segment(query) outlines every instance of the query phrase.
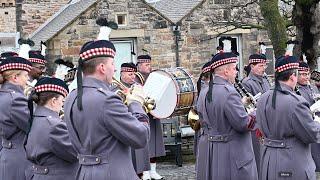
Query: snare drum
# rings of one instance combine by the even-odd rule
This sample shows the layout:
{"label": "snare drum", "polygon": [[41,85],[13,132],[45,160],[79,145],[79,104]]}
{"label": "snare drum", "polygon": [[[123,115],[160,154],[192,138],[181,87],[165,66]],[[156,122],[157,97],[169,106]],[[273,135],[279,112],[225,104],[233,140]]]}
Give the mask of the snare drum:
{"label": "snare drum", "polygon": [[149,113],[157,118],[161,119],[171,117],[183,115],[187,114],[192,106],[196,94],[195,87],[190,74],[183,68],[179,67],[180,68],[174,68],[162,70],[156,70],[150,73],[146,82],[144,86],[144,90],[147,95],[151,98],[155,100],[156,104],[156,108]]}

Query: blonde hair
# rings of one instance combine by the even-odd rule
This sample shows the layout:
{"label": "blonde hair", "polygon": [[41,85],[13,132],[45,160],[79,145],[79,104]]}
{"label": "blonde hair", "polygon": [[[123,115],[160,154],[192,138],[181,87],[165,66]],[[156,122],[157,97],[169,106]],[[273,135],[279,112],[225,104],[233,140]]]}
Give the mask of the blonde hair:
{"label": "blonde hair", "polygon": [[8,70],[3,72],[2,71],[3,80],[6,81],[12,78],[13,76],[18,75],[23,71],[21,70]]}

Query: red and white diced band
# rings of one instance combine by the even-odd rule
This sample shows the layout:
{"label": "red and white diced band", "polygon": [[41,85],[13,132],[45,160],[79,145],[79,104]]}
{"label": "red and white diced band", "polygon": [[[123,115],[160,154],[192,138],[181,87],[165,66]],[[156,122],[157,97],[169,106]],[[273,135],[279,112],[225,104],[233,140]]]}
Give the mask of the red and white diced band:
{"label": "red and white diced band", "polygon": [[32,67],[30,65],[21,63],[7,63],[9,64],[5,64],[0,67],[1,72],[8,70],[24,70],[29,72],[30,71]]}
{"label": "red and white diced band", "polygon": [[102,47],[104,48],[96,48],[88,50],[80,54],[80,57],[84,60],[88,59],[92,57],[97,56],[105,55],[114,57],[115,55],[115,51],[113,49],[109,48],[108,48]]}
{"label": "red and white diced band", "polygon": [[41,59],[35,58],[29,58],[28,60],[33,63],[36,63],[45,65],[46,63],[46,61]]}
{"label": "red and white diced band", "polygon": [[290,69],[298,69],[299,67],[299,63],[290,63],[283,65],[276,68],[277,73],[278,72],[282,72]]}
{"label": "red and white diced band", "polygon": [[249,63],[251,64],[252,63],[265,63],[268,61],[264,59],[249,59]]}
{"label": "red and white diced band", "polygon": [[135,72],[135,69],[134,68],[126,67],[122,67],[121,70],[121,72]]}
{"label": "red and white diced band", "polygon": [[40,85],[35,87],[35,91],[38,93],[43,92],[57,92],[63,94],[65,96],[67,96],[68,92],[66,89],[60,86],[52,84],[42,84],[44,85]]}
{"label": "red and white diced band", "polygon": [[222,59],[224,60],[219,60],[213,63],[211,66],[212,69],[216,69],[215,68],[220,66],[223,65],[231,63],[235,63],[238,62],[238,58],[236,57],[230,57],[232,58]]}

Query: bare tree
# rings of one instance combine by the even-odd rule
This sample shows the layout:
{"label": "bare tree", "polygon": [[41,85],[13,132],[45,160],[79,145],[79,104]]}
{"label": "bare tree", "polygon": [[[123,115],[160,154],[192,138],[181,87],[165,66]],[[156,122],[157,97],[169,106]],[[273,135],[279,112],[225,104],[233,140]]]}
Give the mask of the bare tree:
{"label": "bare tree", "polygon": [[242,0],[222,7],[217,7],[217,11],[223,9],[224,13],[208,14],[213,30],[218,32],[218,36],[236,29],[250,29],[254,28],[259,29],[263,29],[267,31],[270,39],[273,46],[276,57],[284,54],[287,41],[289,37],[296,37],[297,40],[301,42],[301,46],[298,46],[296,55],[300,55],[301,52],[306,53],[309,65],[314,68],[316,63],[316,59],[320,54],[319,46],[320,36],[320,23],[318,23],[320,19],[319,4],[319,0]]}

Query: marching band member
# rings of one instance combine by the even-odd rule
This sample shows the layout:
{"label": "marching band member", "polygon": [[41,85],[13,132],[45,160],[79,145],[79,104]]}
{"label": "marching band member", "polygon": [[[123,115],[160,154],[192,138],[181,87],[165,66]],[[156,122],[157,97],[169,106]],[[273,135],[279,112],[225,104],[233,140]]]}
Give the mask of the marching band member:
{"label": "marching band member", "polygon": [[[9,57],[16,57],[19,55],[17,53],[13,52],[3,52],[5,53],[1,53],[0,58],[0,64],[1,62],[1,61]],[[2,82],[3,84],[3,78],[0,72],[0,89],[1,87]],[[1,150],[1,146],[0,144],[0,148]]]}
{"label": "marching band member", "polygon": [[268,91],[261,96],[257,105],[257,122],[264,136],[263,145],[261,151],[260,179],[265,180],[269,179],[276,180],[286,178],[294,180],[299,180],[316,179],[315,169],[315,165],[310,152],[310,143],[319,142],[320,134],[320,124],[314,121],[309,108],[309,103],[302,97],[295,94],[294,90],[297,83],[299,62],[297,58],[293,56],[282,56],[276,60],[275,69],[275,88]]}
{"label": "marching band member", "polygon": [[3,60],[0,65],[0,70],[4,78],[4,82],[0,90],[0,112],[1,116],[0,121],[0,134],[2,141],[2,148],[0,152],[0,180],[21,180],[25,179],[25,169],[28,167],[29,163],[25,155],[23,145],[26,134],[29,129],[28,121],[30,117],[28,106],[27,99],[23,93],[23,89],[26,87],[28,79],[28,73],[31,68],[31,63],[26,59],[19,57],[10,57]]}
{"label": "marching band member", "polygon": [[133,63],[124,63],[121,65],[120,76],[120,80],[122,84],[123,84],[128,88],[130,88],[134,83],[135,85],[135,81],[137,69],[136,65]]}
{"label": "marching band member", "polygon": [[310,106],[315,103],[315,96],[320,93],[316,86],[310,84],[310,69],[307,63],[305,62],[299,62],[299,66],[298,70],[299,74],[297,84],[297,88],[298,88],[301,95],[303,97],[306,99]]}
{"label": "marching band member", "polygon": [[29,81],[31,86],[34,86],[39,79],[46,71],[46,62],[47,62],[45,58],[41,53],[40,51],[35,51],[31,50],[33,51],[29,51],[29,59],[28,59],[32,64],[32,68],[29,74],[30,76],[30,81]]}
{"label": "marching band member", "polygon": [[[205,63],[202,68],[201,71],[199,78],[197,82],[197,86],[198,98],[202,89],[206,88],[208,85],[210,80],[211,62],[210,60],[209,62]],[[195,124],[193,128],[195,132],[194,139],[194,152],[195,156],[197,156],[198,144],[198,142],[200,134],[200,129],[201,127],[199,119]]]}
{"label": "marching band member", "polygon": [[63,179],[68,180],[74,180],[75,178],[77,167],[77,155],[70,141],[68,131],[65,122],[59,117],[59,113],[62,108],[63,102],[68,93],[68,87],[61,79],[45,77],[40,79],[35,86],[35,91],[31,95],[29,106],[33,106],[34,101],[37,105],[36,109],[33,114],[33,108],[30,108],[30,113],[33,116],[30,122],[31,129],[28,135],[26,146],[26,153],[28,160],[32,162],[31,170],[32,180],[59,180]]}
{"label": "marching band member", "polygon": [[[111,30],[107,25],[111,26],[114,24],[104,19],[98,19],[97,23],[102,26],[100,32],[99,37],[98,40],[87,42],[81,49],[77,76],[78,80],[78,88],[70,93],[66,100],[64,107],[65,117],[70,136],[71,141],[78,155],[80,167],[77,173],[77,179],[86,180],[103,180],[107,179],[126,180],[138,179],[132,163],[130,147],[135,148],[141,148],[145,147],[148,141],[150,130],[148,124],[148,117],[142,107],[145,97],[141,86],[135,86],[130,94],[126,95],[126,101],[128,106],[125,106],[120,97],[110,90],[110,85],[115,72],[114,61],[116,50],[112,42],[108,40],[109,34]],[[81,76],[82,72],[84,77]]]}
{"label": "marching band member", "polygon": [[233,85],[237,74],[236,68],[238,60],[237,56],[231,52],[231,42],[227,40],[223,41],[225,50],[213,57],[212,61],[211,70],[214,74],[214,79],[211,79],[207,88],[201,90],[197,106],[200,122],[201,120],[201,135],[199,140],[197,158],[197,180],[227,179],[232,180],[257,180],[258,176],[256,166],[252,145],[250,132],[254,126],[255,122],[253,115],[248,115],[245,109],[240,96]]}
{"label": "marching band member", "polygon": [[[250,55],[249,60],[250,73],[249,73],[248,77],[244,78],[242,82],[242,84],[246,90],[254,96],[258,94],[259,93],[263,94],[265,92],[270,89],[270,85],[266,76],[265,75],[265,70],[267,67],[267,60],[265,54],[265,48],[266,50],[264,43],[261,42],[259,43],[260,47],[260,54],[254,54]],[[255,132],[252,132],[252,142],[255,155],[256,163],[258,172],[259,172],[260,158],[260,143],[258,138],[260,138],[255,135]]]}
{"label": "marching band member", "polygon": [[[307,63],[305,62],[299,62],[299,66],[298,70],[299,76],[298,74],[297,88],[299,91],[300,95],[306,99],[310,106],[315,103],[316,99],[315,100],[316,97],[315,96],[319,94],[319,91],[317,87],[313,85],[310,84],[310,69]],[[319,156],[320,149],[320,145],[316,143],[312,144],[311,145],[311,153],[313,158],[315,162],[316,167],[316,171],[319,172],[320,170],[320,154]]]}
{"label": "marching band member", "polygon": [[[161,124],[160,120],[155,118],[150,115],[149,114],[150,124],[150,130],[151,134],[150,136],[149,147],[150,161],[151,169],[149,172],[151,179],[159,180],[164,178],[156,172],[156,157],[166,156],[165,155],[165,149]],[[141,55],[137,57],[137,65],[138,73],[136,73],[136,82],[140,83],[143,86],[152,70],[151,65],[151,57],[148,55]],[[148,171],[143,173],[148,175]]]}
{"label": "marching band member", "polygon": [[[149,172],[148,174],[150,167],[149,146],[147,144],[144,148],[138,149],[132,149],[131,148],[133,165],[139,177],[144,180],[151,179]],[[129,88],[136,83],[135,82],[135,74],[137,71],[135,64],[131,63],[123,63],[121,66],[121,75],[120,80],[122,84]]]}
{"label": "marching band member", "polygon": [[250,55],[249,60],[250,72],[247,78],[243,79],[242,83],[245,88],[249,92],[254,96],[259,93],[263,93],[270,89],[270,83],[269,83],[267,78],[265,75],[265,71],[267,67],[267,60],[265,54],[265,50],[264,44],[261,43],[261,54],[254,54]]}

